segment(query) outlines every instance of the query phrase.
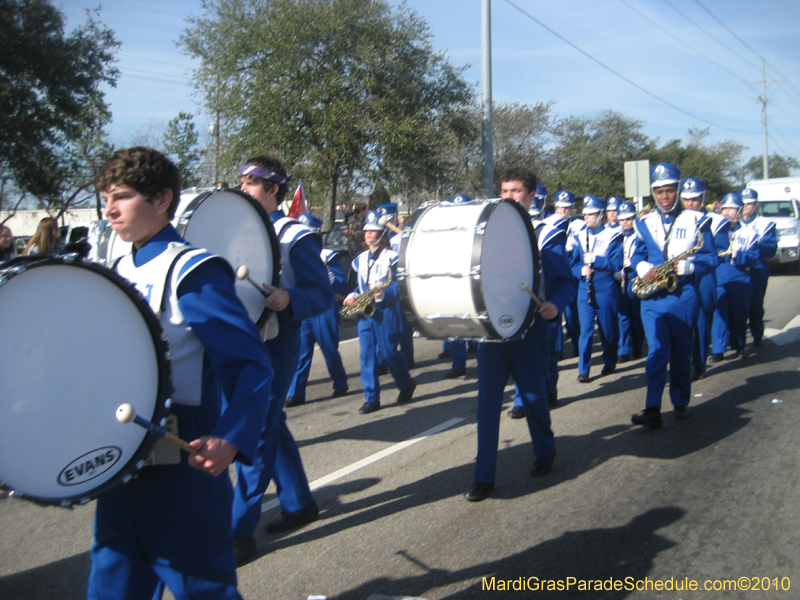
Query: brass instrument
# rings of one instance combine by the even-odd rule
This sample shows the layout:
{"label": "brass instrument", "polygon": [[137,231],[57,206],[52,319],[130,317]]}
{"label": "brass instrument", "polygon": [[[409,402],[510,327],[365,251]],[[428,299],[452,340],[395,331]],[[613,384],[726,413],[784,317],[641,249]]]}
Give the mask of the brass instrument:
{"label": "brass instrument", "polygon": [[656,278],[652,281],[645,281],[640,277],[636,277],[632,282],[631,290],[638,298],[642,299],[648,297],[657,292],[664,290],[671,293],[676,289],[678,281],[678,277],[675,271],[675,267],[676,263],[687,258],[695,253],[702,248],[703,244],[702,233],[698,227],[696,245],[679,255],[655,267]]}
{"label": "brass instrument", "polygon": [[390,269],[388,272],[388,278],[386,282],[375,287],[362,294],[355,297],[355,303],[343,306],[341,313],[342,318],[349,319],[355,319],[361,317],[370,318],[375,314],[376,308],[374,302],[374,296],[390,285],[392,281],[392,273]]}

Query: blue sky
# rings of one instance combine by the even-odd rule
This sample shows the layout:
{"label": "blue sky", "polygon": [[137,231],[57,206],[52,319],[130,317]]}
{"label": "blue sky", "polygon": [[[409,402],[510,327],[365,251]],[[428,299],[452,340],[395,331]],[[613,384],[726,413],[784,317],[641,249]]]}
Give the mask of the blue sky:
{"label": "blue sky", "polygon": [[[690,127],[711,128],[711,142],[732,139],[746,146],[744,158],[762,153],[761,86],[744,84],[761,80],[761,56],[767,60],[767,77],[787,80],[768,85],[769,151],[800,158],[800,2],[793,0],[514,0],[492,0],[493,92],[494,102],[554,102],[553,111],[561,116],[593,116],[608,108],[643,122],[645,134],[665,140],[685,137]],[[154,125],[163,124],[183,110],[198,115],[198,125],[205,129],[208,123],[189,80],[193,62],[175,45],[189,15],[202,15],[201,0],[106,0],[99,19],[112,29],[122,45],[118,54],[121,76],[116,88],[107,92],[114,118],[110,131],[115,142],[122,145]],[[479,87],[481,76],[481,0],[408,0],[407,4],[429,23],[434,47],[445,52],[454,65],[469,65],[464,77]],[[96,7],[99,0],[56,0],[68,18],[68,29],[85,20],[86,9]]]}

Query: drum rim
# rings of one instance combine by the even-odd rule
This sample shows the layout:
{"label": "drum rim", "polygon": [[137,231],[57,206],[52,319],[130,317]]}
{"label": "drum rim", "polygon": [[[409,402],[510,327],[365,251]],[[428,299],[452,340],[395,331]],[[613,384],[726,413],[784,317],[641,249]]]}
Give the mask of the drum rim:
{"label": "drum rim", "polygon": [[[401,240],[400,255],[398,259],[398,279],[401,305],[406,318],[424,333],[424,327],[420,325],[421,319],[414,310],[408,288],[408,277],[406,277],[406,259],[408,243],[418,222],[424,214],[433,208],[441,205],[441,202],[429,202],[419,207],[412,216],[407,225]],[[494,210],[502,203],[509,203],[519,212],[528,231],[533,259],[534,275],[533,292],[538,296],[541,282],[540,255],[537,238],[529,216],[521,205],[514,200],[498,198],[485,200],[476,199],[464,204],[481,203],[486,204],[474,226],[485,224]],[[532,324],[537,312],[536,304],[531,301],[522,325],[514,336],[503,338],[496,330],[489,319],[482,319],[481,323],[488,335],[481,341],[496,342],[513,341],[522,338]],[[483,287],[483,278],[471,278],[470,285],[476,310],[481,313],[486,311]],[[472,270],[480,266],[483,242],[483,236],[474,236],[471,263]],[[464,339],[478,339],[472,336]]]}
{"label": "drum rim", "polygon": [[[168,414],[167,402],[172,391],[170,353],[166,336],[156,316],[144,298],[134,285],[116,272],[96,262],[69,256],[57,256],[16,264],[11,267],[0,270],[0,277],[6,277],[10,280],[34,268],[56,265],[85,268],[109,279],[131,300],[138,309],[153,341],[158,369],[158,387],[154,413],[151,420],[159,424]],[[146,430],[142,443],[127,462],[109,480],[88,492],[60,497],[43,497],[17,490],[5,482],[0,482],[0,488],[7,490],[15,496],[43,505],[58,505],[66,507],[76,504],[85,504],[115,489],[126,482],[140,470],[152,447],[159,437]]]}
{"label": "drum rim", "polygon": [[[266,227],[272,251],[273,273],[271,285],[275,287],[280,287],[280,244],[272,220],[261,204],[251,195],[233,188],[221,189],[208,190],[199,194],[189,203],[181,214],[177,216],[176,230],[183,237],[189,222],[182,222],[184,215],[189,215],[193,212],[206,200],[212,195],[220,193],[232,193],[241,197],[252,205]],[[256,323],[257,328],[262,329],[266,324],[273,312],[265,306]],[[235,272],[235,266],[231,266]]]}

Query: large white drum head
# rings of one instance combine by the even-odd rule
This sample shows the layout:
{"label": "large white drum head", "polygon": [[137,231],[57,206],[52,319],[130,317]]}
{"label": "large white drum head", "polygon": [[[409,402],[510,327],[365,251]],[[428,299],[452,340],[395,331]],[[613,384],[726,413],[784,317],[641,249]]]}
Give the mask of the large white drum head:
{"label": "large white drum head", "polygon": [[525,283],[534,291],[534,259],[530,228],[519,211],[511,203],[503,202],[496,205],[487,222],[484,233],[480,264],[481,282],[483,301],[493,327],[501,338],[507,339],[515,336],[524,325],[532,302],[530,295],[519,287],[521,283]]}
{"label": "large white drum head", "polygon": [[140,415],[152,420],[160,411],[163,372],[153,332],[141,309],[104,267],[43,261],[9,277],[0,288],[0,309],[6,317],[0,320],[0,382],[0,481],[23,496],[50,503],[84,502],[119,483],[125,473],[133,471],[152,440],[144,428],[118,422],[115,415],[118,405],[129,402]]}
{"label": "large white drum head", "polygon": [[[252,200],[243,194],[232,190],[224,190],[196,198],[179,218],[178,230],[189,243],[226,259],[235,272],[245,264],[248,268],[250,278],[258,284],[278,285],[277,252],[277,241],[271,223],[263,210]],[[236,292],[254,322],[260,327],[266,320],[268,313],[265,308],[263,295],[248,281],[236,279]]]}

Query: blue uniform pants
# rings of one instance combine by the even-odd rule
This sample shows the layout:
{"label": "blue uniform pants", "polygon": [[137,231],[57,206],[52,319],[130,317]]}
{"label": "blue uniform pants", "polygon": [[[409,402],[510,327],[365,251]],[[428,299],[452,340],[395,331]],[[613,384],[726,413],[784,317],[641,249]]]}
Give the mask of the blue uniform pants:
{"label": "blue uniform pants", "polygon": [[764,331],[764,309],[763,305],[768,283],[769,273],[769,266],[763,267],[760,266],[751,268],[750,273],[752,293],[750,303],[750,329],[754,342],[760,342],[763,337]]}
{"label": "blue uniform pants", "polygon": [[532,441],[534,456],[540,460],[547,459],[555,449],[547,396],[547,364],[550,341],[550,323],[538,316],[523,339],[504,343],[479,343],[478,348],[478,397],[477,412],[478,448],[474,477],[475,482],[494,483],[496,474],[500,421],[504,388],[511,374],[519,388]]}
{"label": "blue uniform pants", "polygon": [[646,408],[661,407],[663,392],[666,384],[667,368],[669,364],[670,384],[670,398],[673,405],[677,407],[689,405],[691,389],[691,364],[695,323],[699,309],[699,299],[694,285],[686,284],[678,288],[675,293],[667,294],[661,293],[641,301],[641,315],[649,350],[646,362],[647,390]]}
{"label": "blue uniform pants", "polygon": [[596,321],[599,326],[599,334],[602,347],[602,355],[604,367],[612,369],[616,367],[619,338],[619,327],[617,317],[617,295],[615,291],[599,290],[595,291],[596,306],[589,304],[585,282],[581,282],[578,290],[577,301],[580,326],[578,374],[589,374],[592,360],[592,341]]}
{"label": "blue uniform pants", "polygon": [[[561,351],[557,348],[561,342],[561,325],[558,319],[550,322],[550,349],[547,360],[547,377],[546,390],[548,396],[557,392],[558,378],[558,353]],[[515,384],[514,406],[523,407],[523,401],[519,390],[519,386]],[[539,367],[531,364],[531,368],[537,368]]]}
{"label": "blue uniform pants", "polygon": [[458,340],[446,340],[444,343],[444,348],[449,354],[452,361],[452,370],[466,370],[466,354],[467,344],[465,340]]}
{"label": "blue uniform pants", "polygon": [[281,334],[275,339],[266,343],[275,373],[270,393],[270,409],[263,427],[256,456],[251,466],[236,463],[237,481],[233,501],[233,528],[235,537],[254,537],[256,528],[261,515],[262,498],[270,482],[274,477],[281,507],[285,512],[295,512],[309,505],[314,501],[302,463],[298,447],[286,423],[286,415],[283,408],[289,386],[297,365],[300,345],[300,339],[296,329]]}
{"label": "blue uniform pants", "polygon": [[318,343],[333,381],[333,390],[344,390],[348,389],[347,376],[338,350],[339,342],[339,323],[340,319],[338,307],[334,307],[322,314],[302,321],[300,328],[300,347],[299,362],[286,396],[305,399],[307,385],[312,363],[315,342]]}
{"label": "blue uniform pants", "polygon": [[712,326],[712,353],[723,355],[729,343],[734,351],[741,351],[745,345],[748,315],[750,310],[750,283],[745,280],[736,280],[717,285],[717,304]]}
{"label": "blue uniform pants", "polygon": [[619,297],[618,304],[619,339],[618,356],[622,355],[641,354],[644,340],[644,333],[641,321],[641,300],[635,297],[631,297],[628,293],[621,293]]}
{"label": "blue uniform pants", "polygon": [[706,366],[711,343],[712,327],[716,303],[717,290],[715,274],[711,273],[703,277],[698,285],[698,289],[700,300],[700,305],[695,333],[695,338],[693,350],[693,368],[704,373]]}
{"label": "blue uniform pants", "polygon": [[394,310],[390,307],[384,310],[377,310],[372,318],[359,318],[358,328],[360,347],[361,377],[362,385],[367,403],[379,402],[380,398],[380,389],[378,369],[381,364],[387,365],[399,390],[403,390],[413,383],[409,373],[406,355],[398,349],[402,335],[399,319],[396,314],[390,311]]}

